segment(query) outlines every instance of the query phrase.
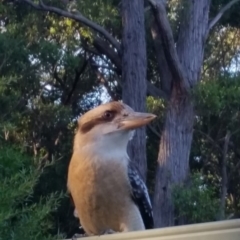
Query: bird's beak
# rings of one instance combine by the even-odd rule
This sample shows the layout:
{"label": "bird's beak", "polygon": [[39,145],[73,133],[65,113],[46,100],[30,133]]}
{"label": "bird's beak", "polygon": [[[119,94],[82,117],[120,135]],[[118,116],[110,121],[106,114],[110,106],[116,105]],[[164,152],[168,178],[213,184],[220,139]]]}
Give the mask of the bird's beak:
{"label": "bird's beak", "polygon": [[128,115],[129,116],[124,117],[120,123],[119,129],[122,130],[132,130],[146,125],[152,121],[152,120],[156,118],[156,115],[150,113],[134,112],[133,112]]}

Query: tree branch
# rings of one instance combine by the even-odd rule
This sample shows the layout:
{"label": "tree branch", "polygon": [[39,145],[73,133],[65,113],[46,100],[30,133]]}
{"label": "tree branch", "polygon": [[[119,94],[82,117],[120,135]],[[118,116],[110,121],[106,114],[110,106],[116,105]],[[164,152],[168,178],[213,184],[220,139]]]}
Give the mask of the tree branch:
{"label": "tree branch", "polygon": [[107,80],[106,79],[104,75],[99,71],[99,67],[93,63],[90,63],[90,65],[93,70],[96,74],[97,78],[100,83],[101,84],[105,87],[108,93],[112,100],[116,101],[119,100],[117,95],[113,92],[109,86],[109,81]]}
{"label": "tree branch", "polygon": [[206,137],[206,138],[209,142],[210,143],[219,151],[223,151],[222,150],[218,144],[217,144],[215,140],[210,137],[211,136],[202,131],[198,129],[195,129],[193,130],[199,133],[205,137]]}
{"label": "tree branch", "polygon": [[147,93],[152,96],[155,97],[164,98],[162,99],[169,100],[169,96],[163,91],[155,86],[147,80]]}
{"label": "tree branch", "polygon": [[160,139],[161,139],[161,134],[152,126],[150,125],[152,124],[148,124],[147,126],[152,132],[153,133]]}
{"label": "tree branch", "polygon": [[208,32],[214,27],[221,18],[226,11],[232,7],[235,3],[239,2],[239,0],[233,0],[231,1],[222,8],[214,18],[210,21],[208,29]]}
{"label": "tree branch", "polygon": [[108,44],[100,38],[98,37],[94,37],[93,42],[93,44],[97,51],[102,52],[104,52],[113,63],[119,71],[120,68],[121,70],[121,64],[122,66],[121,59],[117,53],[111,48],[110,48]]}
{"label": "tree branch", "polygon": [[[122,67],[121,58],[112,48],[109,48],[109,47],[102,39],[98,37],[94,37],[93,41],[93,45],[98,52],[103,54],[107,56],[112,62],[115,65],[116,69],[116,73],[119,75],[121,75],[122,71]],[[169,96],[162,90],[156,87],[151,83],[148,80],[147,83],[147,93],[152,96],[162,98],[166,100],[169,100]],[[92,49],[91,52],[93,52]]]}
{"label": "tree branch", "polygon": [[175,81],[180,84],[181,88],[182,91],[186,91],[187,87],[185,86],[184,75],[182,69],[181,64],[179,60],[175,46],[172,30],[168,20],[166,11],[164,3],[160,0],[148,0],[152,8],[152,10],[156,20],[158,29],[161,34],[161,39],[163,46],[164,53],[169,67],[171,71],[173,77],[173,81]]}
{"label": "tree branch", "polygon": [[157,27],[156,21],[153,21],[151,25],[151,33],[154,44],[154,48],[156,52],[158,66],[161,84],[161,90],[165,92],[167,96],[170,96],[171,92],[172,80],[172,76],[168,66],[164,52],[164,47],[161,40],[161,35]]}
{"label": "tree branch", "polygon": [[51,12],[56,14],[60,16],[66,17],[77,21],[85,25],[99,33],[103,36],[112,44],[114,48],[116,48],[118,53],[120,54],[121,50],[120,45],[112,35],[102,27],[99,25],[93,22],[79,13],[78,14],[69,12],[55,7],[45,5],[42,0],[39,1],[39,4],[36,4],[30,0],[21,0],[24,2],[28,4],[37,10]]}
{"label": "tree branch", "polygon": [[58,83],[59,83],[63,90],[65,89],[65,85],[61,78],[59,76],[57,72],[57,71],[56,67],[53,72],[53,76]]}
{"label": "tree branch", "polygon": [[70,91],[69,92],[64,103],[65,104],[67,105],[69,103],[74,92],[75,91],[81,76],[85,70],[88,64],[88,62],[91,57],[88,59],[87,60],[85,56],[84,62],[79,70],[77,69],[76,68],[75,74],[75,78]]}
{"label": "tree branch", "polygon": [[229,141],[229,147],[231,147],[231,148],[234,152],[234,154],[236,158],[238,161],[236,165],[234,165],[234,167],[229,171],[228,175],[228,179],[232,179],[231,178],[233,174],[236,170],[238,171],[240,164],[240,156],[239,152],[240,152],[238,147],[236,147],[234,143],[231,141]]}

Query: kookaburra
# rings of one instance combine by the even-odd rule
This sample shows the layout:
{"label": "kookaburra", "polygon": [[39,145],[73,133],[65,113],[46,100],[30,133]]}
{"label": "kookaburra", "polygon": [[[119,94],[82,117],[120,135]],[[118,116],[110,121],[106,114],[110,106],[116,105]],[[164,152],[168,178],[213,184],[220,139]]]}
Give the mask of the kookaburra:
{"label": "kookaburra", "polygon": [[120,232],[124,232],[148,229],[153,227],[153,217],[152,208],[147,189],[143,181],[138,172],[131,162],[127,154],[127,145],[129,141],[133,136],[135,129],[145,125],[152,121],[156,116],[149,113],[136,112],[127,105],[120,102],[110,102],[99,106],[89,111],[80,117],[78,124],[78,129],[74,139],[74,143],[73,152],[68,171],[68,180],[67,185],[73,200],[75,207],[74,213],[79,217],[81,224],[87,235],[101,235],[109,231]]}

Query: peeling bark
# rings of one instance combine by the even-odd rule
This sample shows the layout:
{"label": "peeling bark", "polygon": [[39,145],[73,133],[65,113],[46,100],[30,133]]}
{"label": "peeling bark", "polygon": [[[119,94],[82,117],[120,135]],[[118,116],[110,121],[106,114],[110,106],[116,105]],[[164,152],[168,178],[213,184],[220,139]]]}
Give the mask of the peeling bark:
{"label": "peeling bark", "polygon": [[154,195],[154,218],[156,227],[170,226],[174,225],[174,207],[172,202],[171,189],[173,185],[183,182],[189,172],[189,163],[188,161],[190,152],[190,148],[192,140],[193,116],[193,107],[189,98],[186,96],[185,98],[176,100],[179,102],[177,102],[173,98],[169,104],[166,116],[164,129],[162,133],[158,159],[158,163],[159,165],[157,170]]}

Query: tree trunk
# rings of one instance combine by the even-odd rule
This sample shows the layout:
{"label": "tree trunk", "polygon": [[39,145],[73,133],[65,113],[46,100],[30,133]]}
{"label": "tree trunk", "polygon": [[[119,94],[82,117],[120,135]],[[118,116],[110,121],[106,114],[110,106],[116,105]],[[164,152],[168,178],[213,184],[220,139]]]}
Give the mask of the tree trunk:
{"label": "tree trunk", "polygon": [[225,216],[226,200],[228,185],[227,166],[227,155],[229,144],[230,137],[231,135],[229,131],[228,131],[225,137],[225,138],[222,155],[221,168],[222,176],[221,181],[221,185],[220,202],[220,207],[219,216],[219,220],[224,220],[225,218]]}
{"label": "tree trunk", "polygon": [[168,22],[165,16],[167,16],[160,0],[155,1],[151,0],[152,5],[162,43],[165,56],[170,71],[172,75],[172,81],[171,96],[166,115],[165,123],[162,134],[160,144],[158,160],[158,166],[155,183],[154,204],[154,213],[155,227],[162,227],[174,225],[174,209],[172,195],[172,186],[184,182],[188,176],[189,172],[189,158],[193,132],[193,124],[194,116],[193,105],[191,101],[190,92],[200,79],[201,68],[203,60],[204,46],[208,30],[208,20],[210,0],[190,0],[185,2],[183,18],[181,23],[178,37],[177,48],[175,48],[171,30]]}
{"label": "tree trunk", "polygon": [[[122,48],[122,67],[122,84],[123,102],[131,106],[134,110],[139,111],[146,111],[146,105],[145,107],[146,97],[146,71],[147,67],[146,54],[145,31],[144,22],[144,0],[122,0],[122,21],[123,25]],[[146,161],[146,137],[145,128],[137,130],[135,135],[133,139],[129,145],[129,154],[131,159],[136,162],[140,171],[144,178],[146,173],[147,166]]]}
{"label": "tree trunk", "polygon": [[189,174],[189,165],[188,161],[189,157],[193,131],[193,107],[188,96],[183,97],[179,97],[173,98],[169,104],[166,116],[165,125],[162,134],[158,160],[159,166],[157,170],[154,200],[154,214],[155,226],[170,226],[174,225],[174,207],[172,202],[171,187],[176,184],[183,182]]}

